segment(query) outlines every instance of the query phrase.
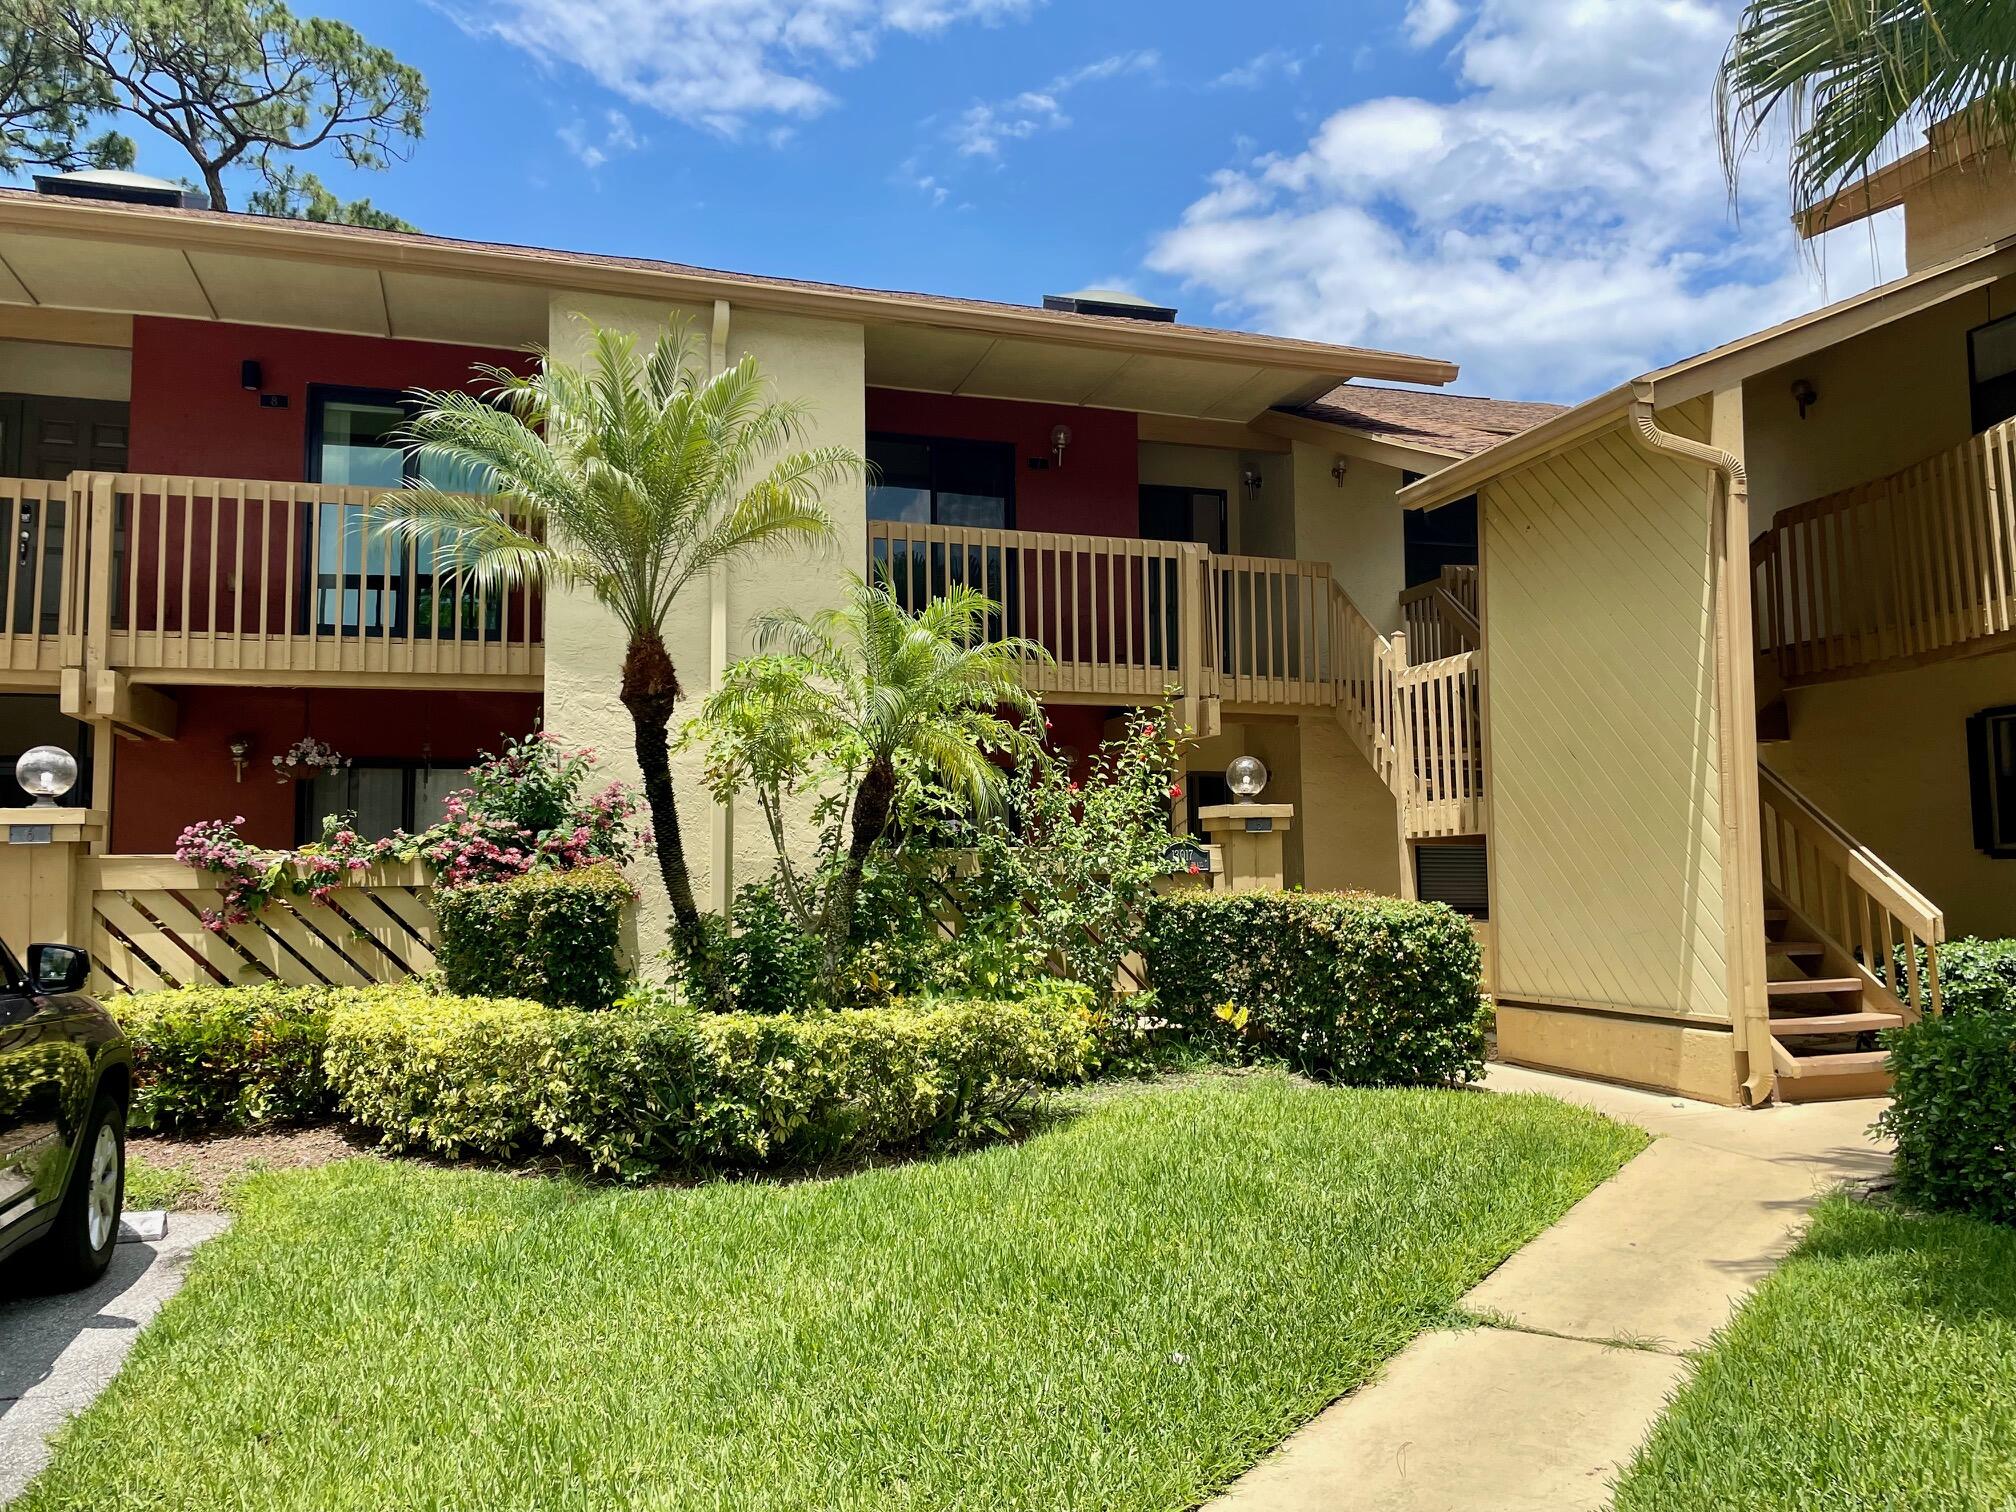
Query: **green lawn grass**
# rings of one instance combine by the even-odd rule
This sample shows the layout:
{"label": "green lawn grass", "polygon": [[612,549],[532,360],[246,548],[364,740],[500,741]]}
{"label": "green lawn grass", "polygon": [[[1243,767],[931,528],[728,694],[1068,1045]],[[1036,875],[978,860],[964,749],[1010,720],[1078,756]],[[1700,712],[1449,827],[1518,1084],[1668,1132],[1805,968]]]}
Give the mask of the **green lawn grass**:
{"label": "green lawn grass", "polygon": [[1719,1337],[1620,1483],[1617,1512],[1717,1509],[1927,1509],[2002,1509],[2016,1506],[2016,1231],[1966,1219],[1915,1215],[1834,1198],[1821,1207],[1805,1240]]}
{"label": "green lawn grass", "polygon": [[173,1208],[201,1191],[201,1184],[190,1166],[182,1164],[158,1164],[142,1153],[129,1147],[125,1177],[124,1207],[129,1211]]}
{"label": "green lawn grass", "polygon": [[1468,1287],[1641,1147],[1644,1136],[1550,1099],[1457,1093],[1325,1091],[1267,1074],[1093,1098],[1081,1113],[1022,1143],[826,1180],[629,1191],[380,1160],[250,1178],[236,1194],[237,1225],[198,1254],[188,1287],[141,1337],[118,1381],[69,1431],[18,1512],[64,1509],[612,1509],[1180,1509],[1193,1505],[1452,1308]]}

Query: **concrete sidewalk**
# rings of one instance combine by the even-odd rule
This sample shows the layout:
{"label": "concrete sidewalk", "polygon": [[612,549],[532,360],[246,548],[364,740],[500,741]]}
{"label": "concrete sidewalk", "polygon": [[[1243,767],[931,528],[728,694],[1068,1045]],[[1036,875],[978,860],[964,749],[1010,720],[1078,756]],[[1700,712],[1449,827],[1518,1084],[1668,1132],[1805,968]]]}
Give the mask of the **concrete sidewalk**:
{"label": "concrete sidewalk", "polygon": [[114,1377],[139,1331],[180,1287],[192,1251],[226,1227],[229,1219],[219,1214],[171,1213],[162,1240],[119,1243],[108,1272],[96,1285],[78,1293],[0,1299],[0,1506],[16,1497],[48,1460],[48,1437],[95,1398]]}
{"label": "concrete sidewalk", "polygon": [[1605,1508],[1611,1480],[1643,1438],[1689,1367],[1685,1352],[1699,1348],[1790,1247],[1816,1199],[1839,1184],[1880,1176],[1889,1169],[1889,1153],[1867,1133],[1880,1099],[1738,1111],[1495,1065],[1486,1085],[1498,1092],[1544,1092],[1644,1127],[1659,1137],[1649,1149],[1476,1287],[1463,1305],[1490,1325],[1417,1338],[1373,1383],[1328,1408],[1212,1505],[1221,1512],[1531,1512]]}

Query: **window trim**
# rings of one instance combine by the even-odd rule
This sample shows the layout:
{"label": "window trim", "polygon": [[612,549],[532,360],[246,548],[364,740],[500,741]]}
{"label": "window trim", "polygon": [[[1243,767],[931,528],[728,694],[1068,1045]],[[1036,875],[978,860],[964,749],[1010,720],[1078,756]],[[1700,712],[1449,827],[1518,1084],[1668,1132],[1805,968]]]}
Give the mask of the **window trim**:
{"label": "window trim", "polygon": [[[404,772],[406,779],[402,783],[399,828],[410,834],[415,832],[417,789],[415,778],[419,773],[446,769],[465,774],[478,758],[473,756],[465,760],[443,760],[431,757],[378,757],[353,759],[343,771],[396,769]],[[314,780],[297,781],[294,823],[297,846],[320,840],[319,823],[311,834]]]}
{"label": "window trim", "polygon": [[[2016,314],[2010,314],[1985,321],[1968,329],[1966,336],[1966,348],[1969,388],[1970,414],[1970,434],[1979,435],[1996,425],[2005,423],[2009,417],[1986,424],[1981,423],[1980,389],[1983,381],[1978,374],[1975,337],[1979,334],[1994,327],[2006,325],[2016,327]],[[2012,373],[1994,381],[2016,384],[2016,371]]]}
{"label": "window trim", "polygon": [[[864,454],[878,441],[922,445],[928,447],[946,444],[992,448],[1006,453],[1008,461],[1003,526],[990,528],[1016,530],[1017,510],[1016,485],[1021,450],[1015,442],[969,436],[915,434],[895,431],[869,430],[864,439]],[[935,455],[932,461],[930,486],[932,519],[927,523],[934,527],[941,524],[938,515],[939,488]],[[868,486],[871,492],[877,481],[871,471]]]}
{"label": "window trim", "polygon": [[1995,726],[2005,721],[2016,724],[2016,704],[2000,704],[1967,717],[1967,778],[1968,798],[1974,821],[1974,848],[1999,861],[2016,861],[2016,811],[2001,816],[2009,832],[2003,836],[1995,833],[1994,750],[1991,734]]}

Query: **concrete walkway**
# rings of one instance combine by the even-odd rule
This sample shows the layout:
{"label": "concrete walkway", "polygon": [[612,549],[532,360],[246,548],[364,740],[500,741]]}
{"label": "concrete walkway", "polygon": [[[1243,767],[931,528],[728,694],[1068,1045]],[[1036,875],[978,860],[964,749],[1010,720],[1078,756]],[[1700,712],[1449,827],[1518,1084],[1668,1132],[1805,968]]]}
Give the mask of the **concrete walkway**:
{"label": "concrete walkway", "polygon": [[1607,1507],[1610,1486],[1687,1372],[1688,1360],[1790,1247],[1816,1198],[1840,1184],[1883,1175],[1890,1157],[1866,1132],[1883,1103],[1873,1100],[1737,1111],[1495,1065],[1486,1084],[1497,1092],[1542,1091],[1644,1127],[1659,1137],[1643,1154],[1475,1288],[1463,1304],[1489,1326],[1425,1334],[1402,1352],[1373,1383],[1331,1406],[1211,1506],[1219,1512],[1564,1512]]}
{"label": "concrete walkway", "polygon": [[48,1461],[48,1438],[110,1383],[141,1328],[180,1287],[190,1254],[201,1244],[223,1230],[230,1220],[219,1214],[170,1213],[163,1239],[131,1242],[122,1237],[106,1275],[94,1287],[74,1293],[16,1298],[0,1293],[0,1506],[16,1497]]}

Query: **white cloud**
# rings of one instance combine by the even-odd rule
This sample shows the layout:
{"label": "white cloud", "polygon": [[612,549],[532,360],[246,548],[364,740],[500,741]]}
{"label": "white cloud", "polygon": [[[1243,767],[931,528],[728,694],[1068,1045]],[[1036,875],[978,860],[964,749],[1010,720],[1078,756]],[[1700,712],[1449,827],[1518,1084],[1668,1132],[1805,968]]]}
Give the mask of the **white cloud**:
{"label": "white cloud", "polygon": [[1061,103],[1066,96],[1086,85],[1125,75],[1154,71],[1160,64],[1159,54],[1151,50],[1114,54],[1051,79],[1047,84],[1001,101],[975,103],[953,122],[947,135],[961,157],[997,158],[1007,143],[1068,126],[1071,122]]}
{"label": "white cloud", "polygon": [[592,172],[617,154],[639,150],[645,142],[625,115],[617,110],[608,110],[604,114],[600,135],[579,117],[558,129],[557,135],[573,155]]}
{"label": "white cloud", "polygon": [[1219,75],[1211,81],[1209,87],[1216,89],[1255,89],[1275,79],[1293,79],[1300,76],[1308,59],[1320,52],[1320,48],[1311,48],[1306,53],[1277,48],[1261,52],[1243,64]]}
{"label": "white cloud", "polygon": [[930,35],[962,22],[990,23],[1023,17],[1044,0],[491,0],[479,7],[468,0],[432,0],[471,35],[498,38],[527,52],[544,67],[571,65],[632,104],[727,135],[735,135],[753,116],[811,117],[832,106],[835,97],[817,75],[866,63],[885,34]]}
{"label": "white cloud", "polygon": [[1454,30],[1464,16],[1459,0],[1411,0],[1402,22],[1410,43],[1418,48],[1430,46]]}
{"label": "white cloud", "polygon": [[[1428,353],[1460,361],[1465,391],[1576,400],[1624,378],[1865,286],[1875,275],[1866,231],[1842,248],[1825,294],[1788,228],[1781,159],[1747,164],[1742,218],[1732,216],[1716,146],[1710,97],[1715,67],[1734,24],[1734,0],[1483,0],[1473,14],[1453,18],[1453,99],[1375,98],[1336,111],[1298,151],[1252,156],[1224,171],[1152,245],[1149,266],[1215,298],[1217,317],[1309,337]],[[1901,272],[1894,227],[1883,230],[1883,277]],[[1417,0],[1410,16],[1437,10],[1421,27],[1446,19],[1433,0]]]}

